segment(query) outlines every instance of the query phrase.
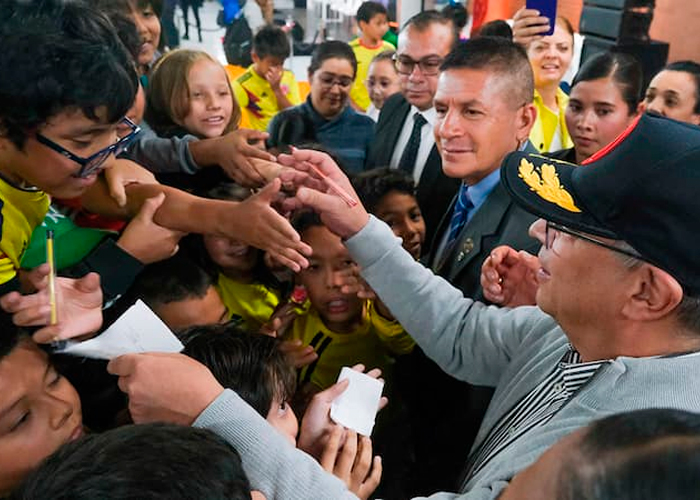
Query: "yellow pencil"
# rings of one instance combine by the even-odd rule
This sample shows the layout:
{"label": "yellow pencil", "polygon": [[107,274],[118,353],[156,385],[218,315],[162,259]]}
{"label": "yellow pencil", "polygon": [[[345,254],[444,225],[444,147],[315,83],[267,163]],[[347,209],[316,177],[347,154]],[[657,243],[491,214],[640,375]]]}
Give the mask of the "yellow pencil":
{"label": "yellow pencil", "polygon": [[56,290],[56,268],[54,246],[54,234],[53,230],[46,230],[46,249],[47,261],[49,265],[48,287],[49,289],[50,317],[50,324],[53,325],[57,324],[57,313]]}

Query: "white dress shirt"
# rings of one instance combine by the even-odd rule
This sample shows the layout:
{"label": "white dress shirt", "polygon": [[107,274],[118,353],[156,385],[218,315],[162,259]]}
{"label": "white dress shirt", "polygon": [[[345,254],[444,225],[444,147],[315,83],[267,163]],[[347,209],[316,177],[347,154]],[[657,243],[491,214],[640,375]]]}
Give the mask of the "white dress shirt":
{"label": "white dress shirt", "polygon": [[422,127],[421,134],[421,140],[416,159],[416,163],[413,170],[413,175],[414,181],[418,184],[429,155],[435,143],[434,139],[433,130],[436,118],[436,112],[434,107],[424,111],[419,111],[415,106],[411,106],[410,110],[405,120],[390,161],[390,168],[397,169],[402,155],[408,143],[413,127],[414,121],[413,116],[417,113],[422,114],[427,123]]}

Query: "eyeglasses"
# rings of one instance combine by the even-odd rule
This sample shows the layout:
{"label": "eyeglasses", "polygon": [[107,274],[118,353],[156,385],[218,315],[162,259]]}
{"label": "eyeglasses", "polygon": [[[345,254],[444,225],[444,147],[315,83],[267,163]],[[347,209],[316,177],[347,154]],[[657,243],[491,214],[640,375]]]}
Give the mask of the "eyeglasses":
{"label": "eyeglasses", "polygon": [[444,59],[436,56],[430,56],[417,61],[405,55],[394,55],[393,58],[397,72],[406,75],[410,75],[417,64],[422,74],[428,76],[433,76],[439,74],[439,69]]}
{"label": "eyeglasses", "polygon": [[545,248],[549,250],[553,250],[553,245],[557,237],[558,233],[564,233],[602,247],[621,254],[638,259],[645,260],[638,253],[619,248],[613,245],[588,235],[550,221],[546,221],[545,238]]}
{"label": "eyeglasses", "polygon": [[333,74],[329,73],[322,73],[318,78],[322,89],[326,91],[330,90],[334,85],[338,85],[342,89],[348,89],[354,83],[354,79],[347,76],[337,76]]}
{"label": "eyeglasses", "polygon": [[118,155],[123,153],[141,129],[125,116],[120,122],[130,128],[130,132],[126,135],[120,138],[113,144],[95,153],[87,158],[83,158],[73,153],[39,133],[36,134],[37,141],[82,166],[75,177],[81,178],[85,178],[98,171],[111,154]]}

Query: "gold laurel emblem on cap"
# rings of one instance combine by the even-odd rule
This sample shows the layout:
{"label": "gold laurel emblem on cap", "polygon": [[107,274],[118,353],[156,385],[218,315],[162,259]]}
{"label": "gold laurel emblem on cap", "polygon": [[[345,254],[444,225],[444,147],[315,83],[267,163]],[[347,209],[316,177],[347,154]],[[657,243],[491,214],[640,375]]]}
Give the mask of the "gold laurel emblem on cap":
{"label": "gold laurel emblem on cap", "polygon": [[575,204],[573,198],[560,183],[559,178],[553,165],[544,163],[540,166],[541,178],[535,169],[534,165],[530,162],[523,158],[520,163],[519,170],[519,175],[529,187],[545,200],[555,204],[560,207],[571,212],[582,212]]}

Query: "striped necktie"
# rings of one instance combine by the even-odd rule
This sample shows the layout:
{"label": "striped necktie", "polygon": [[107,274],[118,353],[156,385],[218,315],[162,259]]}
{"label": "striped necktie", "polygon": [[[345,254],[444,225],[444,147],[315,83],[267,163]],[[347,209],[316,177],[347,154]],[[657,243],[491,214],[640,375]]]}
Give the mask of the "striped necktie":
{"label": "striped necktie", "polygon": [[474,207],[468,193],[468,186],[461,184],[458,196],[453,211],[453,213],[450,224],[450,230],[446,248],[451,248],[468,219],[469,213]]}

